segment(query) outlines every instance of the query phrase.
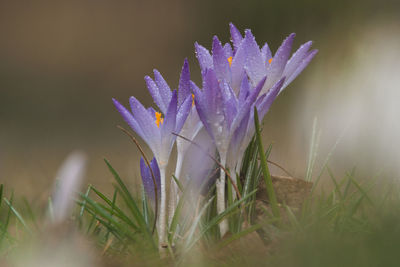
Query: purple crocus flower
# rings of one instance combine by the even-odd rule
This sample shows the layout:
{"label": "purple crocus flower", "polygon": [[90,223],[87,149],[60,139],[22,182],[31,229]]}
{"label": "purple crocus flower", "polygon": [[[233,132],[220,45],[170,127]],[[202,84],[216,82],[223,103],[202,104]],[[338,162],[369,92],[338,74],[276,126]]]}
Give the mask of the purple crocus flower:
{"label": "purple crocus flower", "polygon": [[250,109],[255,102],[262,87],[265,81],[265,78],[260,81],[256,88],[250,91],[248,91],[246,96],[237,97],[233,90],[227,82],[218,80],[217,76],[213,69],[209,69],[204,72],[203,79],[203,90],[199,89],[192,81],[192,87],[195,97],[195,103],[200,118],[204,126],[214,141],[221,158],[225,157],[233,134],[241,124],[242,120],[247,120],[250,113]]}
{"label": "purple crocus flower", "polygon": [[237,94],[241,82],[244,75],[248,76],[253,86],[255,86],[266,76],[267,80],[261,93],[265,93],[280,80],[284,77],[286,77],[285,81],[279,92],[285,88],[301,73],[314,57],[318,51],[316,50],[310,50],[312,43],[311,41],[305,43],[290,57],[293,42],[295,35],[294,33],[290,34],[283,42],[273,56],[267,42],[260,49],[253,35],[250,30],[245,30],[245,36],[243,37],[238,29],[231,23],[230,26],[231,37],[233,49],[229,43],[222,46],[217,37],[214,37],[212,50],[212,54],[204,47],[196,43],[196,54],[202,71],[211,68],[215,70],[219,78],[225,80],[229,83]]}
{"label": "purple crocus flower", "polygon": [[154,110],[153,108],[146,109],[133,95],[130,99],[131,112],[129,111],[115,99],[113,99],[114,104],[124,119],[133,130],[145,141],[152,151],[160,167],[161,168],[165,168],[168,163],[171,151],[177,136],[172,133],[180,132],[187,117],[192,104],[192,99],[188,97],[178,109],[177,103],[177,93],[175,91],[171,93],[171,97],[164,96],[170,100],[164,104],[168,107],[165,110],[165,118],[163,118],[163,114]]}
{"label": "purple crocus flower", "polygon": [[[187,118],[183,126],[178,133],[183,136],[191,140],[193,140],[202,127],[202,124],[199,118],[195,107],[191,88],[190,87],[190,73],[188,60],[185,59],[180,76],[178,88],[178,107],[182,105],[188,98],[192,98],[192,105],[188,113]],[[156,70],[154,70],[154,81],[151,77],[147,76],[145,78],[149,91],[152,96],[154,101],[163,113],[165,113],[167,108],[167,104],[172,95],[172,91],[160,73]],[[190,144],[190,143],[180,138],[176,140],[178,153],[177,166],[175,173],[175,177],[179,178],[179,176],[184,155]]]}
{"label": "purple crocus flower", "polygon": [[[257,86],[252,90],[242,89],[246,92],[239,92],[239,98],[235,93],[229,83],[224,80],[219,80],[216,73],[213,69],[206,69],[203,73],[203,90],[201,90],[192,82],[192,87],[195,97],[196,107],[200,118],[205,128],[213,140],[220,156],[220,163],[229,169],[234,166],[227,165],[228,150],[231,146],[240,147],[240,142],[243,138],[247,127],[251,108],[254,104],[265,82],[265,78],[261,80]],[[218,213],[222,213],[225,209],[225,174],[222,170],[220,176],[216,183],[217,189],[217,205]],[[220,225],[221,236],[225,234],[228,228],[226,221],[222,221]]]}
{"label": "purple crocus flower", "polygon": [[[202,127],[202,124],[198,116],[194,103],[190,86],[190,73],[188,60],[185,59],[180,76],[178,88],[178,107],[184,104],[186,99],[192,99],[192,105],[190,109],[186,120],[182,128],[177,133],[193,141],[194,139]],[[168,99],[171,99],[172,92],[166,81],[158,71],[154,69],[154,80],[150,77],[146,75],[145,80],[150,93],[152,96],[154,101],[161,111],[165,113],[167,108]],[[175,172],[175,176],[179,181],[185,155],[190,145],[188,141],[178,137],[176,141],[177,147],[177,158]],[[171,179],[169,210],[169,223],[171,222],[175,211],[176,204],[179,199],[179,193],[175,181]]]}
{"label": "purple crocus flower", "polygon": [[[295,34],[290,34],[283,42],[273,56],[267,43],[260,49],[250,30],[245,30],[245,36],[243,37],[239,30],[231,23],[230,25],[231,39],[233,47],[228,43],[222,45],[216,36],[213,38],[212,49],[212,53],[202,46],[195,43],[196,53],[202,72],[203,73],[210,69],[214,70],[219,81],[224,81],[228,83],[239,98],[252,90],[252,88],[256,87],[263,78],[267,77],[262,89],[260,95],[255,104],[259,112],[260,122],[262,120],[277,95],[297,77],[310,62],[317,52],[317,50],[310,50],[312,43],[311,41],[305,43],[289,58]],[[235,167],[237,171],[240,170],[243,153],[254,134],[254,117],[253,108],[251,108],[247,127],[243,123],[239,130],[233,135],[234,140],[229,148],[231,157],[227,162],[230,167]],[[243,81],[250,81],[245,85]]]}
{"label": "purple crocus flower", "polygon": [[158,226],[159,244],[161,251],[166,242],[166,215],[167,211],[166,190],[166,179],[165,174],[171,151],[177,136],[172,133],[180,132],[187,117],[192,104],[192,97],[187,97],[179,108],[176,90],[171,93],[171,97],[164,95],[160,98],[163,102],[165,113],[165,120],[163,114],[154,110],[153,108],[145,109],[141,103],[133,96],[130,99],[131,112],[129,111],[115,99],[113,99],[115,106],[129,126],[145,141],[152,151],[158,163],[160,170],[160,186],[161,198],[159,222]]}
{"label": "purple crocus flower", "polygon": [[[140,161],[140,170],[144,189],[148,197],[154,202],[155,200],[155,187],[152,175],[150,169],[146,164],[143,158],[141,158]],[[154,156],[150,163],[151,171],[152,169],[155,178],[157,190],[157,195],[159,199],[160,193],[160,170],[156,160]]]}
{"label": "purple crocus flower", "polygon": [[[240,168],[241,170],[243,156],[246,149],[255,133],[254,116],[254,106],[256,106],[259,116],[260,123],[268,111],[273,102],[278,95],[284,83],[285,79],[286,78],[282,78],[266,93],[260,96],[253,105],[250,111],[249,118],[246,125],[239,127],[237,131],[234,135],[235,141],[231,142],[231,145],[229,149],[227,161],[231,167],[236,169],[236,173],[240,173]],[[245,86],[243,84],[242,89],[244,92],[246,88],[250,87],[250,85]],[[246,82],[248,83],[247,79],[244,79],[244,83]]]}
{"label": "purple crocus flower", "polygon": [[[243,154],[251,139],[254,134],[254,105],[259,112],[260,121],[264,117],[274,100],[281,91],[302,72],[318,51],[310,49],[312,42],[304,43],[289,59],[295,34],[288,36],[273,56],[267,43],[260,49],[250,30],[246,30],[244,38],[236,27],[231,22],[230,29],[233,48],[229,43],[222,45],[218,38],[214,36],[212,46],[212,53],[202,46],[196,43],[195,47],[203,78],[203,92],[194,86],[196,106],[201,120],[215,143],[220,156],[221,164],[231,169],[236,168],[236,171],[240,170]],[[225,174],[221,171],[221,177],[217,182],[217,202],[218,212],[223,211],[224,200],[218,200],[219,194],[224,195],[223,183]],[[225,232],[226,225],[220,225],[221,235]]]}

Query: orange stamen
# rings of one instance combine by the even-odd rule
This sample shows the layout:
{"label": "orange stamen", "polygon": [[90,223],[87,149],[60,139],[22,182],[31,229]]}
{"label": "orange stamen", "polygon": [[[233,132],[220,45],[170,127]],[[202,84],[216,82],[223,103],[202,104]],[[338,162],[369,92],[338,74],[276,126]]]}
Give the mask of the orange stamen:
{"label": "orange stamen", "polygon": [[231,67],[233,59],[232,55],[231,57],[228,57],[227,59],[229,63],[230,68]]}
{"label": "orange stamen", "polygon": [[162,114],[159,112],[155,112],[156,121],[155,122],[158,128],[160,127],[160,124],[163,124],[164,118],[162,118]]}
{"label": "orange stamen", "polygon": [[194,100],[195,96],[192,92],[192,107],[195,106],[195,101]]}
{"label": "orange stamen", "polygon": [[273,59],[274,58],[272,58],[268,60],[268,63],[271,64]]}

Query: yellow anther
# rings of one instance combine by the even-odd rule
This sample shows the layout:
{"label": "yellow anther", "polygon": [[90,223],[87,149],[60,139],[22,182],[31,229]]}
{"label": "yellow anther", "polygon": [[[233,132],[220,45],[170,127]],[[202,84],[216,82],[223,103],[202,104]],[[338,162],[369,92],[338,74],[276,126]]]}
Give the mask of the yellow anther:
{"label": "yellow anther", "polygon": [[195,96],[192,92],[192,106],[196,105],[195,104],[195,99],[194,101],[195,97]]}
{"label": "yellow anther", "polygon": [[273,58],[270,58],[268,61],[269,65],[270,63],[271,65]]}
{"label": "yellow anther", "polygon": [[232,57],[228,57],[227,59],[229,63],[229,67],[230,66],[232,65],[233,57],[231,56]]}
{"label": "yellow anther", "polygon": [[164,118],[162,118],[162,114],[159,112],[155,112],[156,121],[155,122],[158,128],[160,127],[160,124],[163,124]]}

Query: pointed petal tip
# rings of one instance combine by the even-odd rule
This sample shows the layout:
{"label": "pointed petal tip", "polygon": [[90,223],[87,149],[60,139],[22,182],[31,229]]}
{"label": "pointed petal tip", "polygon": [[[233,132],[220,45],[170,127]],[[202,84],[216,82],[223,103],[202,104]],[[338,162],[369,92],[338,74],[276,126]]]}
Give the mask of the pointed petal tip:
{"label": "pointed petal tip", "polygon": [[248,37],[253,36],[251,29],[245,29],[245,34],[246,38],[248,36],[250,36]]}
{"label": "pointed petal tip", "polygon": [[122,105],[117,99],[113,98],[112,99],[113,103],[116,108],[119,109],[121,106],[122,108]]}
{"label": "pointed petal tip", "polygon": [[185,58],[183,63],[181,72],[189,72],[189,62],[187,58]]}
{"label": "pointed petal tip", "polygon": [[158,168],[158,164],[156,159],[154,156],[153,158],[150,163],[150,164],[152,168],[152,169],[157,168]]}
{"label": "pointed petal tip", "polygon": [[153,79],[148,75],[147,74],[144,78],[145,82],[147,83],[153,81]]}
{"label": "pointed petal tip", "polygon": [[217,35],[214,35],[213,38],[213,48],[215,44],[216,46],[218,44],[222,46],[220,41]]}
{"label": "pointed petal tip", "polygon": [[153,72],[155,76],[157,75],[161,75],[161,74],[157,69],[153,69]]}
{"label": "pointed petal tip", "polygon": [[229,27],[231,31],[240,32],[236,26],[231,22],[229,23]]}
{"label": "pointed petal tip", "polygon": [[277,82],[277,86],[279,87],[283,87],[282,86],[284,83],[286,79],[286,76],[284,76]]}
{"label": "pointed petal tip", "polygon": [[135,104],[139,101],[133,96],[129,97],[129,102],[131,106],[134,104]]}
{"label": "pointed petal tip", "polygon": [[266,74],[260,81],[257,86],[257,87],[260,86],[262,88],[264,85],[267,79],[267,78]]}

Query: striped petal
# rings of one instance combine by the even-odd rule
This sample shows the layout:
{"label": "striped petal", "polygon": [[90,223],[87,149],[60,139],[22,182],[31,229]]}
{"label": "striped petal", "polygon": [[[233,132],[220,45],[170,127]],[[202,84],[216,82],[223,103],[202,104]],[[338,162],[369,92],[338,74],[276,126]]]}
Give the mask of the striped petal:
{"label": "striped petal", "polygon": [[213,67],[213,59],[208,50],[204,47],[200,45],[196,42],[195,44],[196,56],[199,62],[200,67],[202,72],[203,72],[207,69],[209,69]]}
{"label": "striped petal", "polygon": [[267,72],[268,79],[266,83],[264,88],[264,92],[265,92],[275,84],[281,77],[286,65],[289,58],[293,42],[295,35],[296,34],[292,33],[284,40],[281,46],[280,46],[275,54],[271,64]]}

